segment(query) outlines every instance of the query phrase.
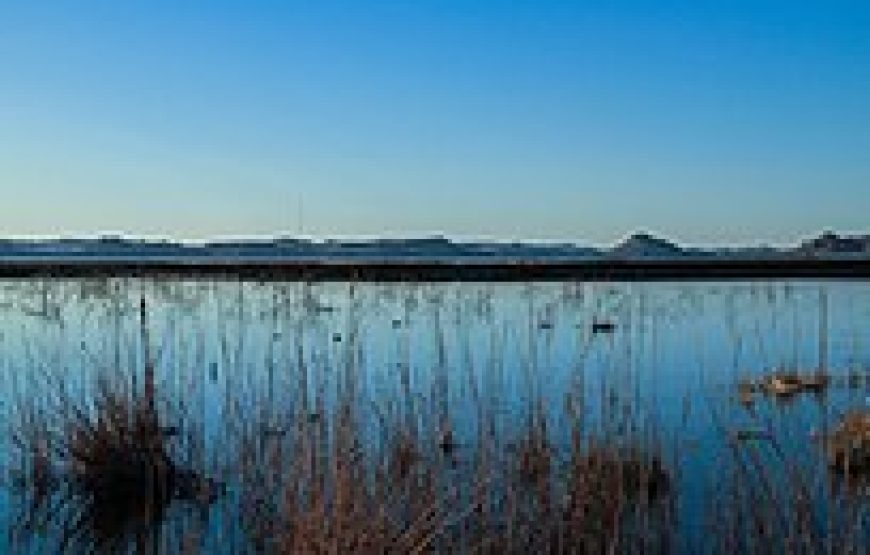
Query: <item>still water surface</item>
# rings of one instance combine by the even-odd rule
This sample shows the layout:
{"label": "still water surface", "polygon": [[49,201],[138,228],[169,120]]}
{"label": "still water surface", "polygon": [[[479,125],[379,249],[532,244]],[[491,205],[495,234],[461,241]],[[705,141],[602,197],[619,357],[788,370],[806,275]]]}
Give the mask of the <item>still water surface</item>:
{"label": "still water surface", "polygon": [[[449,421],[457,447],[452,471],[461,475],[483,434],[509,447],[532,420],[543,423],[557,455],[569,451],[572,429],[607,438],[631,438],[660,449],[674,479],[674,511],[678,532],[673,551],[703,550],[723,465],[732,450],[728,438],[740,430],[759,430],[776,435],[778,457],[798,463],[816,500],[831,496],[825,456],[817,438],[849,409],[867,409],[870,387],[854,377],[870,371],[870,286],[867,282],[591,283],[458,284],[254,283],[115,279],[0,282],[0,421],[6,429],[0,438],[3,478],[0,487],[0,525],[9,551],[51,552],[68,523],[51,521],[21,531],[28,509],[14,472],[21,458],[10,440],[27,414],[52,419],[59,397],[89,406],[98,380],[107,378],[132,389],[141,388],[146,359],[153,361],[159,405],[179,429],[185,455],[225,487],[218,499],[206,507],[177,505],[164,516],[154,550],[170,552],[194,546],[210,552],[245,552],[254,548],[240,520],[246,506],[242,465],[249,438],[281,434],[300,419],[326,420],[343,400],[351,399],[365,453],[379,451],[397,426],[432,436]],[[815,371],[819,368],[831,374],[831,385],[823,395],[800,395],[784,403],[759,397],[750,407],[739,402],[736,384],[780,370]],[[144,298],[145,325],[139,308]]]}

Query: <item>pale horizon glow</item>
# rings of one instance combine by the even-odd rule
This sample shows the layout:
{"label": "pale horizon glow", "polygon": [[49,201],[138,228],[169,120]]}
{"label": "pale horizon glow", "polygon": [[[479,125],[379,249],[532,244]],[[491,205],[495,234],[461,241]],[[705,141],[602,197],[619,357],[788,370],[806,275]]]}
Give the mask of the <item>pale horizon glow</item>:
{"label": "pale horizon glow", "polygon": [[437,235],[465,239],[558,241],[593,246],[610,245],[639,230],[687,245],[789,245],[828,229],[841,233],[869,233],[870,187],[870,4],[843,0],[788,2],[780,0],[723,2],[638,0],[617,2],[494,1],[346,2],[213,1],[209,2],[11,2],[0,7],[0,237],[93,236],[106,233],[185,240],[254,236],[413,237]]}

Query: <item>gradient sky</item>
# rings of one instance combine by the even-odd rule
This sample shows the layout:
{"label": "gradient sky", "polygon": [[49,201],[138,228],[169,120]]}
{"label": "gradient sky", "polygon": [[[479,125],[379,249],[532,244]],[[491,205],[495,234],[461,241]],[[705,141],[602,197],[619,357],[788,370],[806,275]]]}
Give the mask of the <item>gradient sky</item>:
{"label": "gradient sky", "polygon": [[560,239],[593,244],[608,243],[633,230],[646,229],[690,243],[786,243],[825,228],[847,231],[870,230],[870,2],[829,0],[545,1],[193,1],[179,0],[79,1],[1,0],[0,13],[0,235],[72,235],[111,231],[182,238],[297,232],[300,198],[306,235],[417,235],[439,232],[462,237]]}

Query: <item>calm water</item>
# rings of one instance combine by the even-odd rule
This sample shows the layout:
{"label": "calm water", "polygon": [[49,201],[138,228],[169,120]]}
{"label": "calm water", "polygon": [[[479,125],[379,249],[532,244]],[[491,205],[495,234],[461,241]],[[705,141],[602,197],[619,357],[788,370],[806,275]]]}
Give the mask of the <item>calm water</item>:
{"label": "calm water", "polygon": [[[557,453],[569,450],[572,428],[610,438],[632,438],[661,448],[675,481],[675,511],[680,537],[673,550],[703,549],[711,508],[730,449],[727,439],[734,431],[763,429],[777,436],[777,457],[798,462],[815,500],[832,496],[823,452],[815,436],[836,422],[846,410],[870,406],[867,383],[847,379],[870,370],[870,282],[768,282],[644,284],[567,283],[563,284],[243,284],[231,282],[127,280],[75,281],[0,282],[0,422],[10,430],[0,437],[4,481],[0,485],[0,525],[9,551],[49,551],[64,525],[50,522],[23,532],[19,529],[27,511],[14,476],[20,457],[9,439],[26,414],[52,418],[60,396],[88,406],[97,380],[107,376],[134,389],[141,383],[145,356],[154,361],[160,406],[180,425],[185,455],[227,486],[224,494],[207,509],[177,505],[165,517],[158,551],[175,551],[185,540],[213,552],[244,552],[252,548],[238,520],[245,496],[241,467],[246,438],[286,428],[299,419],[317,420],[334,411],[340,399],[351,399],[365,450],[375,452],[386,443],[391,428],[402,427],[430,433],[449,420],[459,446],[453,471],[460,474],[483,432],[509,446],[533,418],[543,421]],[[832,373],[832,385],[824,396],[799,396],[786,404],[759,398],[750,408],[738,403],[736,383],[781,369],[812,371],[819,367]],[[613,333],[593,333],[594,322],[614,323]],[[144,336],[139,305],[144,297],[147,316]],[[858,492],[859,503],[867,504],[867,492]]]}

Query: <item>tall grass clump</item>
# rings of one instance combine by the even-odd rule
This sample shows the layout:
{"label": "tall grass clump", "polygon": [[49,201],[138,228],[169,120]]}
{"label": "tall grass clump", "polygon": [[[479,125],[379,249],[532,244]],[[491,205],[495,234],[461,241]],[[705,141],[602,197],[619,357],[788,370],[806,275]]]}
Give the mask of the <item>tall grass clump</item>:
{"label": "tall grass clump", "polygon": [[16,412],[22,417],[12,428],[12,438],[20,464],[14,471],[14,481],[24,500],[22,518],[14,533],[24,546],[29,541],[58,552],[122,552],[134,545],[141,549],[154,544],[166,517],[175,502],[180,501],[207,508],[219,494],[222,486],[207,477],[193,464],[182,437],[183,414],[175,414],[172,422],[158,406],[166,406],[157,394],[153,367],[146,356],[144,386],[138,394],[121,373],[98,378],[82,398],[72,395],[62,382],[54,398],[44,398],[32,407],[23,402]]}

